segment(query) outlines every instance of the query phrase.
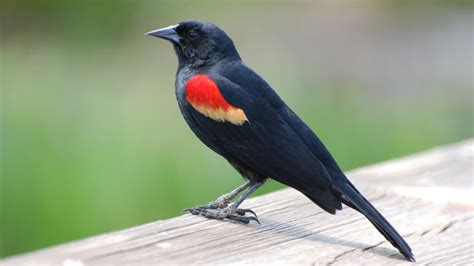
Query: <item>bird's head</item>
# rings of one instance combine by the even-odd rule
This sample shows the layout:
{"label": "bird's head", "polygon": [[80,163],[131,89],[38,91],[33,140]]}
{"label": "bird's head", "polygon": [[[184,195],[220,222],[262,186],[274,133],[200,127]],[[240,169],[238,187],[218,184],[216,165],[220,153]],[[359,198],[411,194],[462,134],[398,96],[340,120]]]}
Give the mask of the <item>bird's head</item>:
{"label": "bird's head", "polygon": [[221,60],[233,60],[231,59],[241,60],[230,37],[221,29],[214,24],[197,21],[184,21],[179,24],[156,30],[147,33],[147,35],[158,37],[172,42],[179,60],[179,64],[183,66],[187,65],[195,67],[212,65]]}

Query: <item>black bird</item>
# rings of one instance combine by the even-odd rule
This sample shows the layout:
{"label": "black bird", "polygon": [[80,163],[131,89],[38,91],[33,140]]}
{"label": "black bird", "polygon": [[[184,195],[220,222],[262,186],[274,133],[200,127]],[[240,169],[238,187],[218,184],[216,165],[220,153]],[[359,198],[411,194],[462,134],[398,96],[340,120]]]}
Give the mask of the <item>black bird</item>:
{"label": "black bird", "polygon": [[[327,149],[315,134],[285,103],[275,92],[268,83],[243,62],[229,36],[222,30],[213,24],[196,21],[185,21],[175,25],[150,32],[146,34],[171,41],[178,58],[178,67],[175,86],[178,104],[184,118],[192,130],[202,142],[215,152],[222,156],[247,180],[245,184],[211,202],[207,205],[187,209],[190,213],[214,219],[228,219],[245,223],[254,220],[258,222],[255,213],[248,209],[238,209],[240,204],[269,178],[287,185],[299,191],[327,212],[334,214],[342,208],[342,203],[356,210],[368,218],[380,233],[409,260],[414,261],[414,257],[409,246],[389,223],[354,186],[345,175]],[[241,191],[245,191],[235,202],[230,203]],[[255,216],[245,216],[247,212]]]}

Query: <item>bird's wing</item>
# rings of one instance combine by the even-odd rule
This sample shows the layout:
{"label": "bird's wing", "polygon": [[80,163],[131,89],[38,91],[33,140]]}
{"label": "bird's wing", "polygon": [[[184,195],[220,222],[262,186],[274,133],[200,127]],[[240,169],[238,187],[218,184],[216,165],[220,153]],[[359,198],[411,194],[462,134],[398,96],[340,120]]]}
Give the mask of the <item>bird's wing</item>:
{"label": "bird's wing", "polygon": [[[233,67],[233,74],[212,72],[207,75],[213,81],[226,102],[235,109],[244,112],[245,123],[236,123],[227,117],[222,117],[222,113],[211,114],[194,102],[189,107],[196,124],[202,131],[230,156],[229,160],[244,166],[264,176],[269,177],[299,190],[324,209],[332,213],[341,208],[341,204],[331,190],[331,178],[324,164],[317,158],[291,125],[286,121],[287,117],[281,111],[282,100],[269,98],[265,91],[272,88],[263,88],[262,85],[267,84],[257,75],[246,75],[244,66]],[[239,83],[248,84],[244,86],[234,82],[234,78],[242,78]]]}
{"label": "bird's wing", "polygon": [[[251,88],[248,89],[253,92],[258,92],[262,98],[267,99],[278,114],[297,135],[324,166],[329,173],[333,181],[338,181],[345,182],[347,179],[335,160],[322,142],[310,128],[293,112],[267,83],[257,74],[253,70],[241,63],[241,67],[236,68],[240,71],[233,71],[229,73],[225,73],[221,74],[241,87],[246,86],[243,84],[250,84]],[[246,79],[251,79],[251,82],[245,82]],[[233,95],[229,95],[230,98]]]}

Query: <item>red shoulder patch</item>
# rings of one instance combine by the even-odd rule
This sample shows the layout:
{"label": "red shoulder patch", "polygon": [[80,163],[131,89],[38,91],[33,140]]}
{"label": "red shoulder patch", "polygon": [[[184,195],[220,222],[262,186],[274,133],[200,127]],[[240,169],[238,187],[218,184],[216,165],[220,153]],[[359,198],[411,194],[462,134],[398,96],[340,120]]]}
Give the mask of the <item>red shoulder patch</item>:
{"label": "red shoulder patch", "polygon": [[225,100],[214,81],[206,75],[202,74],[198,74],[189,79],[185,88],[185,96],[187,101],[199,112],[209,118],[222,122],[229,122],[236,125],[241,125],[248,121],[243,110],[232,105]]}

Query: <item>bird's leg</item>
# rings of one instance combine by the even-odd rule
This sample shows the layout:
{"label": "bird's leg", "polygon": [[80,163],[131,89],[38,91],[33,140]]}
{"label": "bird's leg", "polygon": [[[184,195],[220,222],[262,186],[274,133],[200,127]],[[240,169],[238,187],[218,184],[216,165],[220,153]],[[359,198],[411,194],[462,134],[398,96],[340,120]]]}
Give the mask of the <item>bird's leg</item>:
{"label": "bird's leg", "polygon": [[[227,207],[227,206],[237,195],[250,186],[251,183],[252,182],[248,181],[236,188],[230,192],[223,195],[219,197],[215,200],[211,202],[210,202],[206,205],[200,205],[193,208],[194,209],[198,208],[205,209],[221,209]],[[189,211],[192,209],[186,209],[183,211]]]}
{"label": "bird's leg", "polygon": [[[197,214],[197,210],[214,209],[223,209],[228,206],[229,203],[240,193],[251,185],[251,181],[248,181],[236,188],[230,192],[223,195],[219,197],[215,200],[211,202],[206,205],[199,205],[195,207],[186,209],[183,211],[188,211],[193,214]],[[245,215],[246,211],[252,213],[256,216],[254,212],[250,210],[239,210],[238,214],[243,213],[240,215]]]}
{"label": "bird's leg", "polygon": [[230,202],[240,193],[251,185],[251,181],[248,181],[236,188],[230,192],[223,195],[219,197],[215,200],[207,204],[205,207],[212,209],[218,209],[227,207]]}
{"label": "bird's leg", "polygon": [[221,220],[225,218],[247,224],[252,220],[253,220],[259,223],[258,219],[255,217],[248,217],[244,215],[247,213],[251,213],[256,216],[255,212],[249,209],[239,209],[240,204],[253,192],[260,187],[264,183],[260,182],[254,183],[249,183],[247,190],[233,203],[224,208],[217,209],[196,207],[188,210],[191,214],[196,215],[201,215],[207,218],[213,219],[217,219]]}

